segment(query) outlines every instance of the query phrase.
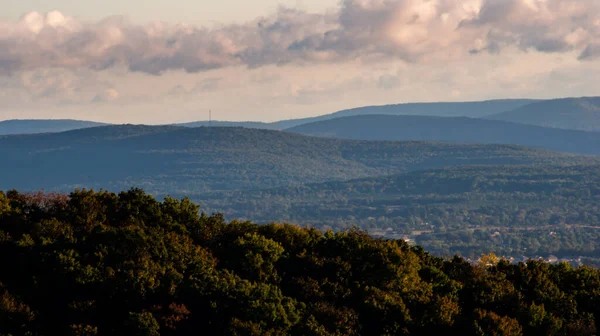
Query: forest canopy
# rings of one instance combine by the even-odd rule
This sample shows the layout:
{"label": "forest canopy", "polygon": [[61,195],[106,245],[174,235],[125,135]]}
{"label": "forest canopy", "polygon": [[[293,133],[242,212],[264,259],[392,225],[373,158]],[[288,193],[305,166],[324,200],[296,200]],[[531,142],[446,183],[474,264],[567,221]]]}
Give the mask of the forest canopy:
{"label": "forest canopy", "polygon": [[25,194],[14,191],[0,194],[0,335],[185,335],[189,334],[264,335],[434,335],[445,334],[480,335],[595,335],[600,323],[600,271],[586,267],[574,268],[566,264],[551,265],[537,261],[515,264],[487,255],[480,264],[474,265],[459,257],[444,259],[431,256],[419,247],[411,247],[402,241],[376,239],[357,229],[333,232],[282,224],[257,225],[250,222],[226,222],[221,215],[206,215],[188,199],[166,198],[160,202],[138,188],[116,194],[83,190],[68,194]]}

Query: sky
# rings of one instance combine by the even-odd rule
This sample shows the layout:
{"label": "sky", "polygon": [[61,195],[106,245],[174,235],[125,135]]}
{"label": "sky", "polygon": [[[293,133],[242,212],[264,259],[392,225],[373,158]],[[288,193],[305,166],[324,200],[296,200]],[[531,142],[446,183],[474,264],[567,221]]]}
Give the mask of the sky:
{"label": "sky", "polygon": [[81,1],[67,0],[0,0],[0,119],[67,118],[122,123],[145,123],[152,124],[206,120],[210,109],[215,120],[234,120],[271,121],[320,115],[358,106],[437,101],[466,101],[506,98],[550,98],[600,95],[600,0],[292,0],[284,1],[256,0],[252,2],[237,0],[202,1],[180,0]]}
{"label": "sky", "polygon": [[8,5],[3,5],[0,13],[0,17],[18,19],[24,14],[33,11],[44,13],[57,10],[80,19],[95,20],[114,15],[124,15],[137,23],[145,23],[154,21],[179,22],[208,25],[219,23],[245,22],[274,12],[278,7],[283,6],[314,12],[321,12],[335,8],[338,4],[337,0],[256,0],[252,1],[228,0],[209,1],[204,0],[69,0],[1,0],[0,4],[5,1]]}

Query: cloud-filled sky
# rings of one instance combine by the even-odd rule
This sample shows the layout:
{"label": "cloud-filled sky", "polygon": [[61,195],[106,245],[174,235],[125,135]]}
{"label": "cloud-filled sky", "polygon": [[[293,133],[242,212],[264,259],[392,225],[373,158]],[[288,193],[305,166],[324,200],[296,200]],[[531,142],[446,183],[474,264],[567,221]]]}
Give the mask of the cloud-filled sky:
{"label": "cloud-filled sky", "polygon": [[257,1],[251,6],[240,0],[225,0],[204,5],[200,2],[154,0],[73,2],[64,0],[23,0],[0,16],[0,118],[72,118],[114,122],[157,123],[204,120],[210,107],[214,118],[224,120],[275,120],[324,114],[348,107],[420,101],[455,101],[526,97],[541,98],[600,95],[600,0],[427,0]]}

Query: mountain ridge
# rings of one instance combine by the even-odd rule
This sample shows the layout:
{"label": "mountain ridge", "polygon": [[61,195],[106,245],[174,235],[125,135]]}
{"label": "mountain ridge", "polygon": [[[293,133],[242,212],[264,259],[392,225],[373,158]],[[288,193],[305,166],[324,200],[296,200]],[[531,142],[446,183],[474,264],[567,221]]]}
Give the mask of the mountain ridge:
{"label": "mountain ridge", "polygon": [[[342,110],[332,113],[313,117],[283,120],[272,122],[248,121],[199,121],[165,124],[169,125],[187,127],[242,127],[259,129],[282,130],[310,123],[359,115],[409,115],[451,117],[465,117],[504,121],[548,127],[592,131],[600,131],[600,97],[580,97],[578,98],[563,98],[546,100],[530,99],[503,99],[460,102],[423,102],[365,106]],[[73,129],[101,126],[111,124],[97,122],[67,119],[14,119],[0,122],[0,135],[13,134],[26,134],[67,131]]]}
{"label": "mountain ridge", "polygon": [[574,97],[572,98],[565,98],[546,100],[533,103],[514,110],[504,112],[486,117],[488,119],[501,120],[548,127],[592,131],[600,132],[600,97]]}
{"label": "mountain ridge", "polygon": [[45,133],[69,131],[69,130],[102,126],[109,125],[106,123],[72,119],[11,119],[9,120],[0,121],[0,135],[25,134]]}
{"label": "mountain ridge", "polygon": [[301,125],[285,130],[311,136],[321,136],[346,139],[404,141],[408,140],[427,141],[440,141],[456,143],[513,144],[571,153],[591,155],[600,155],[600,133],[552,128],[495,120],[460,117],[412,116],[381,115],[359,115],[320,121]]}
{"label": "mountain ridge", "polygon": [[314,117],[298,119],[293,119],[276,122],[281,128],[286,129],[307,123],[357,115],[381,114],[392,115],[416,115],[439,116],[447,116],[480,117],[514,109],[514,108],[524,106],[530,103],[539,101],[534,99],[499,99],[495,100],[491,100],[460,102],[403,103],[397,104],[365,106],[338,111],[333,113]]}
{"label": "mountain ridge", "polygon": [[145,126],[124,125],[90,128],[60,133],[6,136],[0,137],[0,154],[6,162],[0,169],[0,189],[13,189],[33,190],[41,188],[51,190],[68,190],[79,188],[127,189],[132,186],[139,186],[155,194],[194,193],[216,190],[230,190],[271,187],[374,176],[447,166],[482,164],[535,164],[600,162],[599,158],[589,158],[512,145],[459,145],[431,142],[407,141],[366,141],[320,138],[279,131],[226,127],[189,128],[170,126]]}
{"label": "mountain ridge", "polygon": [[[478,116],[492,114],[510,109],[530,102],[537,101],[532,99],[507,99],[503,100],[492,100],[468,102],[411,103],[374,106],[366,106],[343,110],[321,116],[277,121],[273,122],[247,121],[197,121],[166,124],[167,125],[190,127],[214,126],[241,127],[264,129],[281,130],[309,122],[328,119],[337,118],[341,116],[352,115],[359,113],[371,114],[384,112],[394,114],[413,114],[417,113],[430,114],[445,114],[450,113],[456,115],[471,115],[475,114]],[[85,123],[91,123],[90,127],[97,126],[110,125],[110,123],[100,123],[68,119],[13,119],[0,122],[0,135],[15,134],[27,134],[47,132],[57,132],[88,127],[85,125],[79,127],[67,125],[60,128],[54,125],[54,129],[39,126],[37,131],[28,130],[24,132],[16,130],[10,130],[7,125],[4,131],[2,128],[2,123],[11,124],[9,123],[22,122],[32,124],[42,124],[48,121],[54,123],[64,122],[72,124],[76,122]],[[466,112],[459,108],[463,106],[480,107],[471,111]],[[451,106],[450,112],[446,111],[445,106]],[[481,107],[488,108],[485,111],[481,112]]]}

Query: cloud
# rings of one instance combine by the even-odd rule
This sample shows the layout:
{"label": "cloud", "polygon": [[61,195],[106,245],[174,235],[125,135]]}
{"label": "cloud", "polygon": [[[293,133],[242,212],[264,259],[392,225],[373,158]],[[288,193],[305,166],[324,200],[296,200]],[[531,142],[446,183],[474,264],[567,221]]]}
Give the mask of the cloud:
{"label": "cloud", "polygon": [[120,98],[120,94],[116,89],[112,88],[108,88],[108,89],[103,90],[97,94],[96,94],[92,100],[92,102],[97,103],[111,102],[116,100]]}
{"label": "cloud", "polygon": [[583,51],[580,55],[579,58],[581,60],[595,59],[600,58],[600,44],[589,44]]}
{"label": "cloud", "polygon": [[522,53],[531,50],[547,53],[579,52],[581,61],[592,59],[599,54],[596,42],[600,39],[600,1],[593,0],[343,0],[337,13],[313,14],[281,7],[275,14],[247,23],[210,28],[158,22],[145,25],[133,24],[123,17],[109,17],[96,22],[83,22],[58,12],[43,14],[30,12],[16,22],[0,22],[0,74],[8,75],[16,72],[46,68],[89,69],[98,70],[125,66],[131,71],[158,75],[170,70],[183,70],[187,72],[198,72],[227,67],[240,66],[254,68],[271,65],[329,63],[353,60],[399,60],[416,63],[434,59],[476,57],[483,52],[498,53],[510,47],[517,47]]}
{"label": "cloud", "polygon": [[461,22],[460,27],[465,31],[488,32],[483,41],[483,47],[473,50],[473,52],[484,50],[492,52],[497,52],[509,46],[515,46],[524,51],[531,50],[549,53],[556,53],[574,51],[584,52],[600,35],[600,21],[598,17],[600,13],[600,2],[591,0],[484,0],[476,18]]}
{"label": "cloud", "polygon": [[92,102],[107,102],[117,100],[120,95],[111,82],[100,77],[98,73],[90,70],[72,70],[56,68],[44,68],[27,71],[23,71],[14,76],[0,77],[0,91],[13,91],[3,101],[3,105],[21,106],[38,103],[46,105],[51,104],[65,105],[80,104],[86,104]]}
{"label": "cloud", "polygon": [[217,91],[220,87],[220,85],[223,79],[221,78],[207,78],[197,81],[195,85],[189,89],[184,86],[186,85],[178,84],[172,87],[167,93],[170,96],[182,97],[188,95],[195,95]]}

